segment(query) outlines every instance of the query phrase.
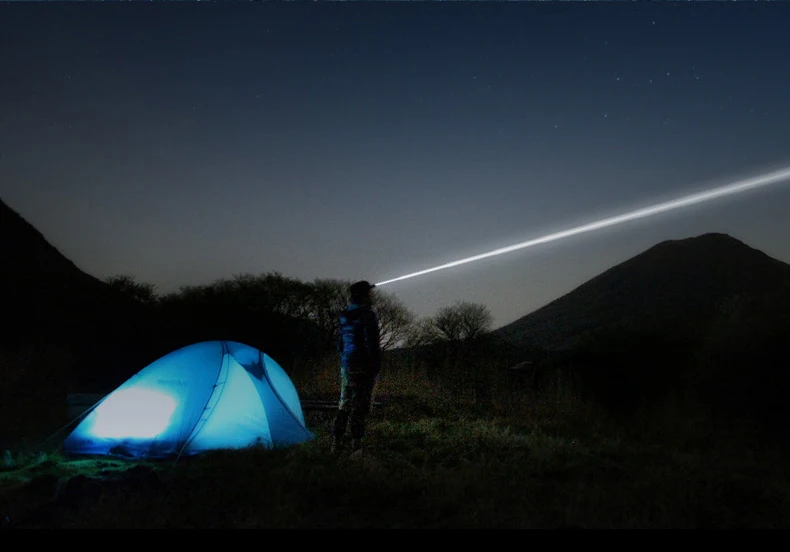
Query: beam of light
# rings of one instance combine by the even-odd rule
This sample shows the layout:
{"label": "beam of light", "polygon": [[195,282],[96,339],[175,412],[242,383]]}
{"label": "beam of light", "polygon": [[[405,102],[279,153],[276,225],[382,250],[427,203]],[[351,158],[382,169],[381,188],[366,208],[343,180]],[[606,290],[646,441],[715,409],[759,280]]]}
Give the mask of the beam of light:
{"label": "beam of light", "polygon": [[780,170],[768,173],[702,192],[686,196],[597,221],[540,237],[527,241],[433,267],[376,283],[376,287],[407,279],[491,257],[589,232],[643,218],[690,206],[726,196],[732,195],[778,183],[785,180],[790,179],[790,167]]}

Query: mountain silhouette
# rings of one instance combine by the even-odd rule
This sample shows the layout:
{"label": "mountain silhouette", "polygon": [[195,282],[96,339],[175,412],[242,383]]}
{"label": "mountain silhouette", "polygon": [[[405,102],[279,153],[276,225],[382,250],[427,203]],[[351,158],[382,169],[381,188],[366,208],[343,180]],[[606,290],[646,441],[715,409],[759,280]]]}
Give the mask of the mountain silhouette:
{"label": "mountain silhouette", "polygon": [[599,402],[610,411],[630,418],[638,408],[688,396],[714,410],[720,420],[749,419],[772,431],[790,427],[790,410],[785,395],[790,382],[790,374],[781,360],[786,357],[787,336],[790,331],[790,266],[725,234],[711,233],[685,239],[665,241],[598,275],[555,301],[492,333],[500,344],[521,350],[522,357],[535,359],[531,373],[536,386],[559,376],[571,379],[582,394]]}
{"label": "mountain silhouette", "polygon": [[312,351],[309,344],[318,331],[313,323],[276,312],[258,312],[231,300],[224,304],[208,303],[201,301],[161,305],[143,303],[80,269],[52,245],[40,232],[6,204],[0,200],[0,250],[5,268],[0,274],[0,295],[5,320],[11,321],[0,334],[0,348],[11,353],[31,346],[38,349],[52,345],[67,350],[79,358],[76,387],[96,389],[109,388],[121,382],[155,359],[180,347],[204,340],[223,339],[242,341],[265,351],[286,365],[292,357]]}
{"label": "mountain silhouette", "polygon": [[43,235],[4,202],[0,201],[0,254],[6,267],[0,274],[0,299],[6,307],[6,316],[14,322],[2,335],[3,340],[18,339],[31,334],[71,338],[85,326],[100,323],[107,328],[107,322],[115,322],[128,316],[132,310],[136,310],[136,305],[126,297],[105,283],[81,270],[49,243]]}
{"label": "mountain silhouette", "polygon": [[27,344],[55,344],[74,349],[81,359],[85,373],[107,372],[107,365],[125,373],[136,363],[147,359],[133,344],[151,328],[152,319],[150,310],[97,278],[81,270],[52,245],[40,232],[0,199],[0,254],[5,268],[0,274],[0,300],[4,306],[4,319],[10,322],[0,334],[0,345],[7,350],[17,349]]}
{"label": "mountain silhouette", "polygon": [[773,310],[780,314],[776,301],[783,301],[790,281],[790,266],[761,252],[726,234],[710,233],[686,239],[665,241],[604,272],[543,307],[495,331],[495,335],[507,343],[549,351],[571,350],[585,343],[591,336],[622,333],[670,333],[690,339],[702,340],[730,309],[741,306],[754,318],[762,315],[761,309]]}

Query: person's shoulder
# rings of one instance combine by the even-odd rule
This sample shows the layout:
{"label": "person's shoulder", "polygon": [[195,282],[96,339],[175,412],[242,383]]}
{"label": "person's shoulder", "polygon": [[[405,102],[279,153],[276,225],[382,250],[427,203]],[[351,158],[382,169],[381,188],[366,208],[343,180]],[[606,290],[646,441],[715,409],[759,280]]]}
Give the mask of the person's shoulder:
{"label": "person's shoulder", "polygon": [[340,323],[345,323],[351,317],[353,317],[353,311],[347,308],[344,308],[344,309],[338,312],[337,313],[337,318],[342,322]]}

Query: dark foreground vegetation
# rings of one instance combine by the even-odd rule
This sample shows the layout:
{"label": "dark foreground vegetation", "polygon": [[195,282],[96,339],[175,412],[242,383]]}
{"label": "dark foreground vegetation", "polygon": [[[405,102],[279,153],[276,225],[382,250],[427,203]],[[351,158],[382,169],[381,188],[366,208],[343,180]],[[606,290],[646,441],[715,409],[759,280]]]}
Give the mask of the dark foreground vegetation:
{"label": "dark foreground vegetation", "polygon": [[[405,358],[390,360],[376,391],[367,450],[360,456],[331,457],[328,453],[328,412],[309,411],[306,418],[317,438],[303,445],[283,450],[224,451],[166,462],[131,462],[101,458],[66,458],[59,453],[60,434],[52,435],[64,418],[64,404],[41,389],[27,389],[39,415],[17,411],[15,442],[6,444],[5,468],[0,473],[0,520],[6,528],[700,528],[790,528],[790,483],[784,434],[773,434],[751,422],[730,420],[712,414],[703,404],[665,400],[660,406],[640,407],[623,416],[581,396],[557,373],[535,390],[530,379],[502,370],[495,360],[479,369],[489,374],[487,394],[475,383],[439,370],[429,371],[424,363]],[[292,375],[303,397],[333,397],[337,390],[336,366],[330,358]],[[52,369],[68,360],[53,353],[47,357],[29,357],[30,368]]]}

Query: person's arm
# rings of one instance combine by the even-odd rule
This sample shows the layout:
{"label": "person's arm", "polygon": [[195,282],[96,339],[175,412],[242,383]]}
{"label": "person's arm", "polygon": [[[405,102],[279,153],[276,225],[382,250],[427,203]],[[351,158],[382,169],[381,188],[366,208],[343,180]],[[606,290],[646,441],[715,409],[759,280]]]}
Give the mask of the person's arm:
{"label": "person's arm", "polygon": [[370,311],[369,315],[366,319],[365,328],[365,340],[368,351],[368,357],[371,363],[376,369],[380,368],[381,363],[380,340],[380,330],[377,316],[374,311]]}
{"label": "person's arm", "polygon": [[335,329],[336,333],[336,348],[338,353],[342,354],[344,348],[342,327],[345,321],[344,317],[342,315],[337,318],[337,324]]}

